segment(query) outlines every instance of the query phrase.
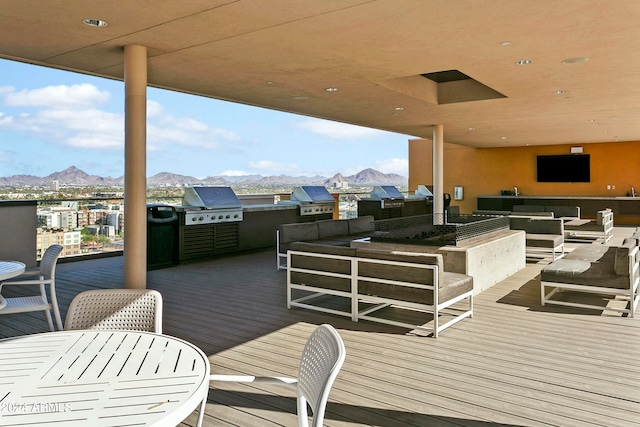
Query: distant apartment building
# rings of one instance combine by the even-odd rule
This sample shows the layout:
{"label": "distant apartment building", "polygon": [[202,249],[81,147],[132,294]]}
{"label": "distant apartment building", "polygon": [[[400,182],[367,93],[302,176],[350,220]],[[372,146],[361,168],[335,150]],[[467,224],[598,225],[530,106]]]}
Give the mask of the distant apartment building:
{"label": "distant apartment building", "polygon": [[78,228],[78,213],[74,210],[70,210],[66,208],[51,208],[53,209],[39,210],[37,214],[38,220],[37,219],[38,227],[55,228],[61,228],[67,230],[73,230]]}
{"label": "distant apartment building", "polygon": [[51,184],[51,190],[54,191],[59,191],[60,187],[60,184],[58,180],[53,180]]}
{"label": "distant apartment building", "polygon": [[41,258],[45,250],[50,246],[54,244],[59,244],[63,246],[63,250],[60,256],[66,256],[81,255],[81,243],[82,239],[80,231],[66,231],[61,228],[38,228],[36,242],[36,251],[37,259]]}
{"label": "distant apartment building", "polygon": [[106,225],[114,228],[113,232],[117,235],[124,230],[124,213],[121,211],[112,211],[107,214]]}

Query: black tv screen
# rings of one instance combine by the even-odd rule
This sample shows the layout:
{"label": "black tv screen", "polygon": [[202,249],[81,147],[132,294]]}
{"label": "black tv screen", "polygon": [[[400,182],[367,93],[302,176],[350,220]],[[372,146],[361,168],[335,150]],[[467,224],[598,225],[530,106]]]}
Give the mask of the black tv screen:
{"label": "black tv screen", "polygon": [[590,182],[590,154],[567,154],[565,155],[541,155],[537,156],[537,182]]}

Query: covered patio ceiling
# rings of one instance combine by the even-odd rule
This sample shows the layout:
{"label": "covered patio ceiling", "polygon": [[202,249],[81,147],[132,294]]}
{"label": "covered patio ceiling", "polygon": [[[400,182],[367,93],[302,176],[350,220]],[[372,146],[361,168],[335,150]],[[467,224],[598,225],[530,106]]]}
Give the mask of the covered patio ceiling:
{"label": "covered patio ceiling", "polygon": [[[533,2],[506,0],[268,0],[50,0],[3,0],[0,10],[0,57],[35,64],[120,80],[124,79],[124,45],[136,44],[148,47],[148,81],[150,86],[391,131],[417,137],[432,138],[431,125],[444,124],[446,142],[475,147],[494,147],[625,141],[640,141],[640,26],[640,2],[636,0],[541,0]],[[102,20],[109,25],[94,28],[82,22],[86,19]]]}

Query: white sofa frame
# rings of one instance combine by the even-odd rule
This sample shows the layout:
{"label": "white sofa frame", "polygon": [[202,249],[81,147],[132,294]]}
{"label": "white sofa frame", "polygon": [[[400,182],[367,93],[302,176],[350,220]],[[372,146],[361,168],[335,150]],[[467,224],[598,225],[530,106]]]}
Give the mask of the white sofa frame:
{"label": "white sofa frame", "polygon": [[[635,317],[637,306],[640,301],[640,250],[637,245],[629,252],[629,288],[622,289],[600,286],[596,283],[592,285],[577,284],[545,281],[541,281],[541,302],[542,306],[549,304],[559,305],[598,310],[610,310],[622,313],[628,313],[630,317]],[[629,308],[622,308],[611,306],[607,307],[550,299],[564,290],[619,296],[629,301]],[[551,288],[551,291],[547,293],[547,288]]]}
{"label": "white sofa frame", "polygon": [[[580,229],[580,226],[572,227],[572,222],[568,220],[565,224],[565,238],[575,238],[586,237],[603,238],[603,244],[608,242],[613,236],[614,223],[613,212],[609,209],[605,209],[597,212],[596,229]],[[578,219],[572,221],[575,222],[583,222],[587,225],[591,225],[595,220],[585,220]]]}
{"label": "white sofa frame", "polygon": [[[312,252],[289,250],[287,254],[287,308],[296,307],[349,317],[355,322],[361,319],[406,328],[420,330],[433,333],[433,337],[437,338],[439,334],[447,328],[468,317],[473,317],[473,290],[461,294],[447,301],[439,301],[439,280],[438,267],[434,265],[377,259],[325,254]],[[428,270],[433,276],[433,285],[375,278],[359,274],[359,266],[362,262],[418,268]],[[433,292],[433,302],[429,304],[424,304],[378,297],[359,293],[357,284],[362,281],[373,282],[429,290]],[[292,267],[291,257],[296,255],[349,261],[351,265],[350,274],[344,274]],[[433,314],[433,326],[417,325],[375,316],[372,313],[391,306]],[[311,286],[301,283],[293,283],[291,279],[291,272],[296,272],[342,278],[350,280],[350,291],[343,291]],[[348,299],[350,303],[348,312],[311,304],[312,300],[325,295],[331,295]],[[466,299],[467,304],[465,308],[451,307],[455,304]],[[304,295],[296,298],[292,296],[294,290],[306,291]],[[363,310],[359,308],[361,303],[368,305]],[[442,322],[440,316],[446,317],[450,320]]]}

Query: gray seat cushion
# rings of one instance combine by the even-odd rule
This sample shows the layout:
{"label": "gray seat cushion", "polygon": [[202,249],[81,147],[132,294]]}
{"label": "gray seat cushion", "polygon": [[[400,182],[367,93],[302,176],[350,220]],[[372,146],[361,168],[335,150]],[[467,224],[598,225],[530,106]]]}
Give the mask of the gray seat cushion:
{"label": "gray seat cushion", "polygon": [[628,276],[616,275],[613,270],[613,264],[607,263],[593,263],[588,261],[575,259],[567,259],[565,258],[555,261],[544,267],[541,273],[541,280],[545,282],[555,282],[604,287],[616,289],[625,289],[629,288],[629,280]]}
{"label": "gray seat cushion", "polygon": [[535,234],[528,234],[527,232],[526,237],[526,246],[549,248],[554,248],[564,243],[564,239],[562,235]]}

